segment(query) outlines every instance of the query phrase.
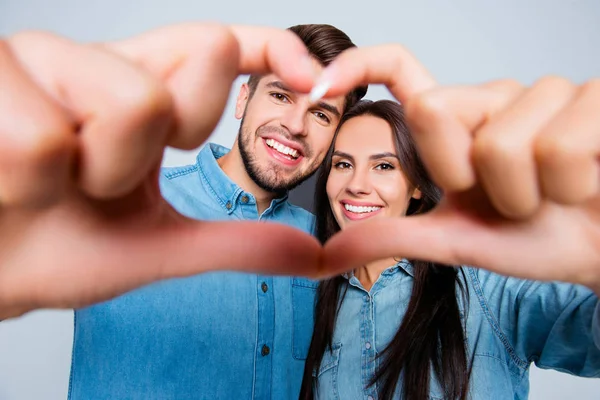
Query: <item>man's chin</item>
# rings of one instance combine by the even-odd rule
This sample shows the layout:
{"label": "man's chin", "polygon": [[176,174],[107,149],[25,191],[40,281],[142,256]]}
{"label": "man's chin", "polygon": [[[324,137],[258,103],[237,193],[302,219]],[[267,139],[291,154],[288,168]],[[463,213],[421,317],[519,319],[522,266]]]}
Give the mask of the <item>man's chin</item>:
{"label": "man's chin", "polygon": [[258,159],[252,165],[261,167],[254,169],[246,164],[246,170],[253,181],[262,189],[269,192],[278,193],[290,191],[298,186],[312,176],[316,172],[316,168],[312,173],[306,173],[307,165],[305,162],[294,167],[289,167],[272,160]]}
{"label": "man's chin", "polygon": [[294,181],[287,181],[269,182],[263,181],[257,182],[255,181],[256,184],[264,190],[274,193],[284,193],[292,190],[298,186],[302,182]]}
{"label": "man's chin", "polygon": [[307,179],[308,177],[289,176],[282,174],[280,170],[273,169],[269,171],[262,171],[262,173],[254,175],[253,179],[256,184],[264,190],[275,193],[281,193],[289,191],[295,188]]}
{"label": "man's chin", "polygon": [[262,172],[269,173],[276,173],[281,181],[288,180],[292,178],[292,176],[297,176],[299,171],[303,171],[306,167],[306,163],[302,160],[298,163],[291,164],[282,162],[278,160],[271,158],[268,158],[261,160],[260,165],[264,167]]}

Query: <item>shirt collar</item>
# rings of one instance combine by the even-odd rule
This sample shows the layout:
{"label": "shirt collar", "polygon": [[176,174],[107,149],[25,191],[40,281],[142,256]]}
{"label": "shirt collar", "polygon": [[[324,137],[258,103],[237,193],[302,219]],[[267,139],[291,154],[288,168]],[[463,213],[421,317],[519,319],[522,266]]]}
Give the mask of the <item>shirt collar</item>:
{"label": "shirt collar", "polygon": [[[234,211],[243,192],[242,188],[234,182],[227,176],[218,163],[217,160],[228,153],[230,149],[214,143],[210,143],[202,148],[197,157],[197,161],[199,168],[199,172],[202,182],[208,187],[208,191],[219,204],[230,214]],[[289,194],[285,193],[282,197],[273,200],[270,207],[272,207],[287,200]],[[250,193],[246,194],[253,197]]]}
{"label": "shirt collar", "polygon": [[[414,268],[412,264],[406,259],[402,259],[394,265],[389,267],[382,272],[382,276],[394,276],[398,271],[402,270],[412,277],[414,280]],[[354,272],[350,271],[342,274],[343,277],[349,280],[354,276]]]}

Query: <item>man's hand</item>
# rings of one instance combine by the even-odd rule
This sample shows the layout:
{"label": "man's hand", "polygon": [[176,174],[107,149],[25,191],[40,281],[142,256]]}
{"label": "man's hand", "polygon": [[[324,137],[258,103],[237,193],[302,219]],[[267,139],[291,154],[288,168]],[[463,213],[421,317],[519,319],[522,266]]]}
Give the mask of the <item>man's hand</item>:
{"label": "man's hand", "polygon": [[429,214],[416,217],[368,221],[351,227],[333,238],[326,246],[325,265],[329,275],[376,259],[397,256],[435,261],[444,263],[473,265],[504,274],[543,280],[560,280],[587,285],[600,293],[600,210],[598,157],[600,150],[600,80],[592,80],[582,85],[576,85],[564,79],[553,77],[541,79],[531,87],[525,87],[513,81],[500,81],[476,86],[441,87],[406,49],[394,45],[349,50],[323,72],[329,96],[344,92],[359,83],[384,83],[405,106],[407,118],[422,157],[433,179],[446,192],[442,204]]}
{"label": "man's hand", "polygon": [[209,270],[238,268],[242,270],[292,274],[310,274],[317,269],[321,249],[315,239],[293,228],[275,224],[198,222],[183,218],[162,199],[158,186],[158,172],[166,145],[187,149],[199,147],[217,125],[230,92],[231,84],[239,74],[274,72],[292,88],[307,93],[313,85],[314,67],[301,41],[293,33],[276,29],[190,24],[165,28],[117,43],[82,45],[47,33],[20,33],[0,43],[0,303],[0,319],[19,315],[36,308],[77,307],[108,299],[158,279],[191,275]]}

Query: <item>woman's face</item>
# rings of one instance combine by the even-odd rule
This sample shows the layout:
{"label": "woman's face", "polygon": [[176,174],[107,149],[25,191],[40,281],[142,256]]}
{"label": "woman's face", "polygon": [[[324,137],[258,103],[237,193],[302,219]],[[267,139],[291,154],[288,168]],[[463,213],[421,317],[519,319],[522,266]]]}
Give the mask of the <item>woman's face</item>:
{"label": "woman's face", "polygon": [[328,198],[335,217],[341,229],[352,222],[378,217],[397,217],[405,215],[411,197],[418,198],[422,195],[418,190],[412,188],[401,169],[394,143],[392,130],[389,124],[383,119],[369,115],[364,115],[350,119],[342,126],[335,142],[331,168],[326,186]]}

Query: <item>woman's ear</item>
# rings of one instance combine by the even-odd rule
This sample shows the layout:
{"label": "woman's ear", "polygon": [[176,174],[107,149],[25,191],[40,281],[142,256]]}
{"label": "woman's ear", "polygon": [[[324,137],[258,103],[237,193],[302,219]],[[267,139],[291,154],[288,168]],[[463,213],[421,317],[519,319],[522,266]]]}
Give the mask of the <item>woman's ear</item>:
{"label": "woman's ear", "polygon": [[421,199],[422,197],[422,192],[417,188],[415,188],[411,196],[411,198],[416,199]]}

